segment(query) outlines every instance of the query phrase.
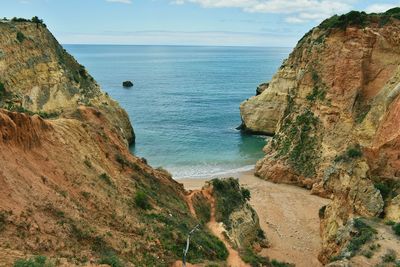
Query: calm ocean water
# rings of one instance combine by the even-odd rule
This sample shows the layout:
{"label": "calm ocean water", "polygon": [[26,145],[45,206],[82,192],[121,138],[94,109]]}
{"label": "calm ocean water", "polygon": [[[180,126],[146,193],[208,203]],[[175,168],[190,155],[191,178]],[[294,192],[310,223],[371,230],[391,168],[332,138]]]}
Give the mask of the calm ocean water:
{"label": "calm ocean water", "polygon": [[[251,168],[263,155],[262,148],[266,142],[264,137],[243,135],[235,129],[240,123],[239,103],[253,95],[258,84],[269,80],[279,67],[282,61],[291,52],[289,48],[210,47],[168,46],[125,46],[65,45],[65,48],[83,64],[106,91],[126,109],[132,121],[136,135],[136,144],[131,149],[133,153],[148,160],[153,167],[161,166],[171,172],[175,178],[192,177],[209,177]],[[122,88],[121,83],[125,80],[132,80],[135,87],[128,89]]]}

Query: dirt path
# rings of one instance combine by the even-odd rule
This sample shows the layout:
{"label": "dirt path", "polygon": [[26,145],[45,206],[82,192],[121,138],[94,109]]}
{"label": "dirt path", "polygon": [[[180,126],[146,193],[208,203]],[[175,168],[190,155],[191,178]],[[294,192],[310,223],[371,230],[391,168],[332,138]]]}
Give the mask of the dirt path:
{"label": "dirt path", "polygon": [[236,251],[224,237],[223,233],[225,230],[222,224],[223,223],[218,223],[215,218],[215,200],[210,191],[206,190],[204,190],[204,195],[209,201],[211,205],[211,212],[210,221],[207,225],[207,226],[213,234],[219,238],[225,245],[227,249],[229,254],[226,262],[227,262],[228,267],[246,267],[251,266],[242,261],[242,260],[239,255],[238,251]]}
{"label": "dirt path", "polygon": [[[319,234],[319,223],[318,212],[321,207],[329,203],[329,200],[310,195],[309,191],[293,186],[281,184],[276,184],[257,178],[251,173],[245,173],[238,175],[240,183],[251,191],[251,199],[250,203],[256,211],[260,219],[260,224],[266,235],[271,245],[271,247],[262,251],[261,255],[282,261],[293,263],[298,267],[321,266],[317,258],[318,253],[321,248],[321,242]],[[198,189],[200,184],[204,184],[205,180],[201,181],[191,179],[181,180],[187,189]]]}
{"label": "dirt path", "polygon": [[191,214],[196,217],[195,208],[194,210],[193,204],[192,197],[196,194],[201,192],[205,198],[209,201],[210,205],[211,205],[210,220],[207,224],[207,226],[212,233],[222,241],[225,245],[227,249],[229,254],[226,263],[228,267],[249,267],[249,265],[243,262],[238,253],[227,241],[224,236],[223,233],[225,230],[222,224],[217,222],[215,218],[215,200],[210,190],[199,190],[197,189],[190,192],[187,196],[187,201]]}

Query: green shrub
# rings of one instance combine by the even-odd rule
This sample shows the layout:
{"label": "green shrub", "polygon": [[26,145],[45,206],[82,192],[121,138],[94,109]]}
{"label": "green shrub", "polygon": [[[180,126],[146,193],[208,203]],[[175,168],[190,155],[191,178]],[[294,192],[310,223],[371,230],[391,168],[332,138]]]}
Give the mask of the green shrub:
{"label": "green shrub", "polygon": [[26,38],[24,34],[22,32],[18,31],[16,37],[16,38],[21,44]]}
{"label": "green shrub", "polygon": [[364,250],[361,254],[365,257],[369,259],[372,258],[373,254],[374,253],[370,250]]}
{"label": "green shrub", "polygon": [[326,205],[322,206],[319,210],[319,218],[322,219],[325,217],[325,213],[326,209],[327,206]]}
{"label": "green shrub", "polygon": [[374,184],[375,188],[379,190],[381,194],[383,199],[386,200],[389,195],[391,191],[391,188],[388,186],[389,185],[383,182],[379,182]]}
{"label": "green shrub", "polygon": [[313,90],[309,95],[307,95],[306,99],[311,102],[313,102],[317,100],[323,101],[324,100],[326,95],[326,91],[314,85]]}
{"label": "green shrub", "polygon": [[83,241],[90,240],[91,236],[92,238],[92,233],[90,229],[86,226],[85,225],[81,225],[75,222],[71,222],[71,228],[70,230],[72,235],[79,241]]}
{"label": "green shrub", "polygon": [[113,185],[113,183],[111,179],[106,173],[102,173],[99,177],[100,179],[104,181],[109,185]]}
{"label": "green shrub", "polygon": [[355,218],[357,219],[354,219],[354,227],[357,232],[355,236],[351,239],[347,247],[347,248],[352,254],[353,255],[360,250],[361,247],[368,242],[373,239],[374,236],[376,235],[377,231],[370,226],[364,222],[359,218]]}
{"label": "green shrub", "polygon": [[211,206],[208,200],[202,195],[195,195],[193,199],[192,197],[193,204],[196,214],[197,217],[203,224],[209,222],[211,217]]}
{"label": "green shrub", "polygon": [[393,225],[392,228],[395,234],[399,236],[400,236],[400,223],[397,223]]}
{"label": "green shrub", "polygon": [[257,237],[262,240],[265,240],[266,238],[266,237],[264,232],[261,228],[257,230]]}
{"label": "green shrub", "polygon": [[357,146],[352,147],[347,150],[347,156],[350,158],[358,158],[362,156],[362,153],[360,145],[355,145]]}
{"label": "green shrub", "polygon": [[341,155],[337,155],[334,160],[334,162],[350,162],[354,159],[357,158],[362,157],[363,154],[362,153],[361,148],[359,144],[356,144],[356,145],[348,147],[345,153]]}
{"label": "green shrub", "polygon": [[375,188],[379,190],[382,196],[383,200],[388,200],[393,198],[397,196],[400,188],[400,183],[399,181],[383,179],[379,177],[378,177],[374,179],[374,184]]}
{"label": "green shrub", "polygon": [[389,221],[385,221],[385,225],[387,225],[392,226],[396,224],[397,223],[391,220],[387,220]]}
{"label": "green shrub", "polygon": [[86,160],[85,158],[84,163],[88,168],[92,168],[92,164],[87,158]]}
{"label": "green shrub", "polygon": [[276,260],[274,259],[270,260],[269,258],[260,256],[256,254],[250,249],[249,248],[244,251],[240,253],[240,255],[244,262],[248,263],[249,264],[253,267],[260,267],[264,266],[277,267],[294,267],[294,265]]}
{"label": "green shrub", "polygon": [[249,201],[251,199],[251,195],[250,191],[246,188],[241,188],[241,190],[242,196],[244,200]]}
{"label": "green shrub", "polygon": [[59,116],[61,114],[58,112],[53,112],[49,113],[41,111],[37,112],[34,112],[27,109],[21,106],[17,105],[12,105],[12,104],[5,108],[8,109],[10,111],[15,112],[24,113],[30,116],[37,115],[45,119],[55,118]]}
{"label": "green shrub", "polygon": [[81,77],[85,79],[89,78],[88,77],[88,76],[87,72],[84,66],[83,65],[79,65],[79,69],[78,71]]}
{"label": "green shrub", "polygon": [[118,153],[118,154],[115,155],[115,158],[118,163],[124,168],[125,166],[129,166],[129,164],[128,160],[126,160],[124,156]]}
{"label": "green shrub", "polygon": [[0,84],[0,96],[3,96],[5,93],[5,87],[3,83],[1,81]]}
{"label": "green shrub", "polygon": [[11,20],[13,22],[29,22],[29,20],[22,18],[13,17]]}
{"label": "green shrub", "polygon": [[319,120],[314,115],[310,110],[306,110],[303,114],[297,116],[295,122],[292,123],[290,133],[286,140],[295,144],[289,153],[289,161],[296,171],[301,174],[307,177],[315,176],[315,169],[317,157],[315,148],[317,143],[317,139],[315,135],[313,135],[313,131],[317,126]]}
{"label": "green shrub", "polygon": [[4,230],[6,226],[7,222],[7,220],[8,216],[6,212],[2,211],[0,211],[0,232]]}
{"label": "green shrub", "polygon": [[161,172],[170,177],[172,177],[172,174],[167,170],[162,167],[158,167],[155,169]]}
{"label": "green shrub", "polygon": [[34,16],[33,18],[32,16],[31,22],[36,24],[36,25],[38,28],[40,24],[41,25],[45,27],[46,27],[46,24],[44,24],[42,19],[40,19],[36,16]]}
{"label": "green shrub", "polygon": [[278,261],[274,259],[272,260],[271,261],[271,266],[274,267],[293,267],[296,265],[292,264]]}
{"label": "green shrub", "polygon": [[369,20],[368,16],[365,12],[351,11],[349,13],[339,16],[336,15],[323,21],[318,27],[323,29],[338,28],[344,29],[349,26],[357,26],[362,28],[365,27]]}
{"label": "green shrub", "polygon": [[15,261],[13,266],[16,267],[52,267],[55,265],[53,264],[47,260],[47,257],[43,256],[36,256],[32,258],[24,260],[25,259],[19,259],[16,261]]}
{"label": "green shrub", "polygon": [[211,182],[213,186],[214,190],[213,192],[215,196],[216,200],[216,220],[224,223],[228,231],[231,227],[231,223],[229,217],[232,212],[239,208],[243,206],[250,197],[250,192],[242,189],[239,184],[238,179],[232,178],[228,178],[226,179],[213,179]]}
{"label": "green shrub", "polygon": [[396,260],[397,255],[395,251],[391,249],[389,249],[386,254],[382,256],[382,260],[384,263],[395,262]]}
{"label": "green shrub", "polygon": [[270,266],[271,266],[271,264],[268,258],[263,257],[259,256],[253,252],[254,251],[249,248],[244,251],[245,252],[240,253],[240,255],[244,262],[245,262],[249,264],[253,267]]}
{"label": "green shrub", "polygon": [[99,264],[106,264],[112,267],[124,267],[124,265],[120,259],[115,255],[108,255],[104,256],[100,259]]}
{"label": "green shrub", "polygon": [[82,190],[81,194],[87,201],[91,196],[91,194],[89,192],[83,191]]}
{"label": "green shrub", "polygon": [[376,13],[371,14],[367,14],[364,12],[352,11],[346,14],[340,16],[336,15],[323,21],[318,27],[324,29],[338,28],[343,29],[347,28],[349,26],[356,26],[362,28],[366,27],[369,23],[374,22],[378,22],[380,26],[383,26],[389,22],[391,18],[400,19],[400,7],[390,9],[383,13],[376,14]]}
{"label": "green shrub", "polygon": [[142,191],[137,191],[135,197],[134,196],[134,201],[137,207],[138,207],[145,210],[151,209],[152,207],[149,201],[149,199],[146,193]]}

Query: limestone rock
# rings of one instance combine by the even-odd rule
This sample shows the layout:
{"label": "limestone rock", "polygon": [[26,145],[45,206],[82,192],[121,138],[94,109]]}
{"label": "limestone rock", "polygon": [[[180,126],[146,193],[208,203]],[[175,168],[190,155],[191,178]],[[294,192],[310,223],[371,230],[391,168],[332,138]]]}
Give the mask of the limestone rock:
{"label": "limestone rock", "polygon": [[392,199],[389,203],[385,210],[385,218],[396,222],[400,222],[400,195],[398,195]]}
{"label": "limestone rock", "polygon": [[261,88],[264,88],[263,92],[259,95],[252,97],[240,104],[240,108],[241,116],[244,130],[251,133],[270,135],[272,135],[276,132],[277,125],[287,105],[287,98],[289,89],[292,88],[295,81],[294,76],[295,74],[288,68],[284,68],[277,73],[269,84],[267,91],[265,85],[260,86],[257,92],[261,91]]}
{"label": "limestone rock", "polygon": [[[80,106],[95,106],[114,123],[121,135],[126,139],[127,143],[133,143],[135,138],[133,130],[127,114],[121,107],[106,94],[101,91],[100,87],[84,67],[77,62],[71,55],[67,53],[43,24],[26,22],[12,23],[8,21],[0,21],[0,49],[1,53],[0,62],[0,83],[5,87],[6,95],[0,99],[0,107],[13,110],[22,108],[31,112],[53,114],[62,114],[67,115],[72,113]],[[22,43],[16,40],[17,33],[23,34],[26,38]]]}
{"label": "limestone rock", "polygon": [[265,239],[260,239],[258,232],[260,228],[258,215],[255,212],[250,206],[249,204],[245,204],[240,210],[235,211],[231,214],[229,218],[231,222],[231,229],[227,233],[228,237],[235,246],[239,248],[247,248],[252,245],[255,240],[261,241],[261,247],[267,247],[269,242]]}

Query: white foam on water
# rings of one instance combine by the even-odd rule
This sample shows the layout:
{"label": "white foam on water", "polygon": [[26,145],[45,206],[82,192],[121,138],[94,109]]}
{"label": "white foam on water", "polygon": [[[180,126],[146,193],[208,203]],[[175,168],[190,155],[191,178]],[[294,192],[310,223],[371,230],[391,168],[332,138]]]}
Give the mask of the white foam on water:
{"label": "white foam on water", "polygon": [[234,168],[226,166],[208,165],[209,166],[202,165],[204,166],[181,167],[183,168],[176,167],[168,168],[167,169],[172,175],[175,180],[178,180],[190,178],[199,178],[197,179],[210,178],[225,177],[239,173],[249,171],[253,169],[255,165],[248,165]]}

